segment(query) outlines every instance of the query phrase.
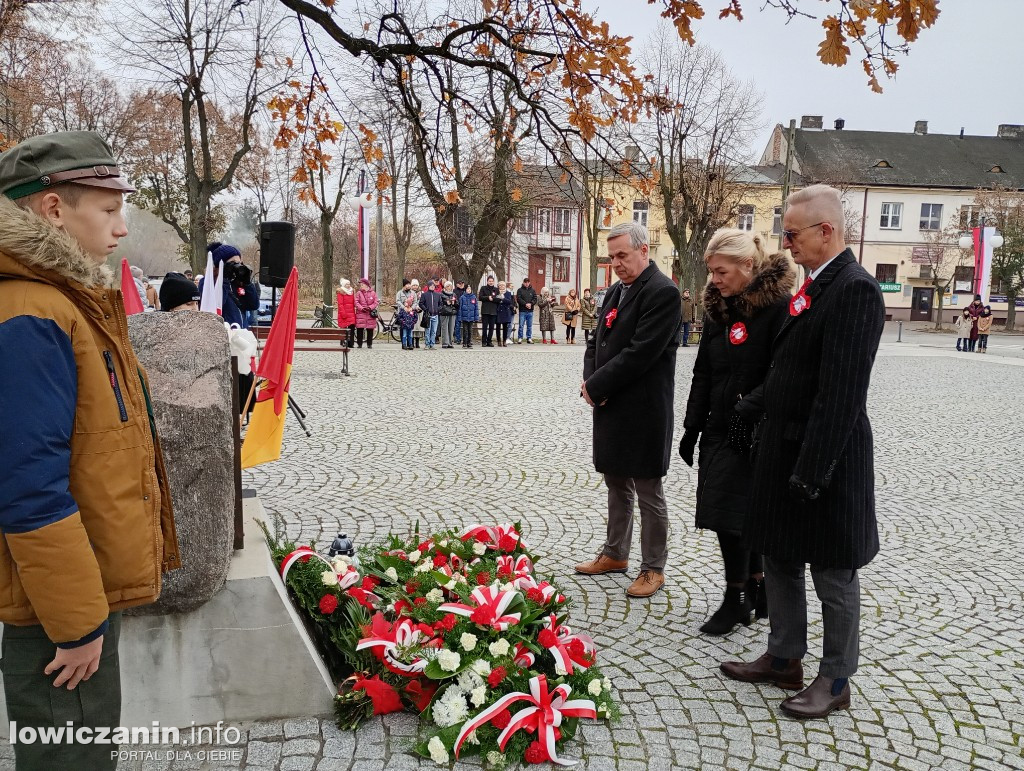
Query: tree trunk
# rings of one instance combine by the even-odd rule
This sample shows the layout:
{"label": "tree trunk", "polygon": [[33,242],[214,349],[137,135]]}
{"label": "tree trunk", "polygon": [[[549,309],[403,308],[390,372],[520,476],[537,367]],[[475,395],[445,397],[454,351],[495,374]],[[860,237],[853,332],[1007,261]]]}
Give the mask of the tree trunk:
{"label": "tree trunk", "polygon": [[[334,252],[333,238],[331,232],[334,216],[330,211],[321,212],[320,221],[322,240],[322,256],[323,300],[324,306],[334,306],[333,268]],[[324,326],[333,326],[333,316],[331,320],[325,319]]]}
{"label": "tree trunk", "polygon": [[590,253],[589,274],[589,285],[592,291],[596,291],[598,268],[598,245],[595,237],[590,239],[589,249]]}
{"label": "tree trunk", "polygon": [[943,290],[944,288],[938,285],[934,285],[938,299],[936,305],[935,330],[942,330],[942,321],[943,301],[944,295]]}
{"label": "tree trunk", "polygon": [[1017,294],[1013,295],[1007,294],[1007,313],[1005,327],[1005,331],[1010,332],[1015,331],[1015,324],[1016,306]]}

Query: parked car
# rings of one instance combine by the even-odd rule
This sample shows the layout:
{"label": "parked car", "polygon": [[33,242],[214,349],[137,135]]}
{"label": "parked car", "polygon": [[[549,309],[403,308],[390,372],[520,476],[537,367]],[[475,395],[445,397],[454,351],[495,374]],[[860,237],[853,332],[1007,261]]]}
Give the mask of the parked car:
{"label": "parked car", "polygon": [[[261,326],[270,326],[272,319],[272,302],[273,288],[268,286],[261,285],[260,304],[257,314],[256,325]],[[279,289],[277,297],[278,305],[281,298]]]}

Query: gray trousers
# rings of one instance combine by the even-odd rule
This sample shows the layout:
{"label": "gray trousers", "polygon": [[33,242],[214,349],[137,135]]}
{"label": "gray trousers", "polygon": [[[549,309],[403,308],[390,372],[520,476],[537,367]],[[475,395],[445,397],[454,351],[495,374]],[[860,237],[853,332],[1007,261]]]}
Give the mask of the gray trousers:
{"label": "gray trousers", "polygon": [[633,527],[634,497],[639,501],[641,524],[641,569],[663,572],[667,558],[668,512],[662,485],[662,478],[644,479],[616,476],[605,474],[604,478],[608,491],[608,520],[606,541],[602,550],[605,555],[615,560],[628,560]]}
{"label": "gray trousers", "polygon": [[[810,571],[816,594],[821,603],[823,622],[823,654],[818,674],[831,679],[848,678],[857,671],[859,652],[860,589],[857,570],[815,567],[811,564]],[[770,611],[770,632],[767,650],[771,655],[789,659],[801,659],[807,654],[807,608],[804,564],[781,561],[765,556],[764,561],[765,583]]]}
{"label": "gray trousers", "polygon": [[454,332],[456,325],[456,317],[452,315],[440,317],[440,324],[442,340],[442,345],[451,346],[453,342]]}

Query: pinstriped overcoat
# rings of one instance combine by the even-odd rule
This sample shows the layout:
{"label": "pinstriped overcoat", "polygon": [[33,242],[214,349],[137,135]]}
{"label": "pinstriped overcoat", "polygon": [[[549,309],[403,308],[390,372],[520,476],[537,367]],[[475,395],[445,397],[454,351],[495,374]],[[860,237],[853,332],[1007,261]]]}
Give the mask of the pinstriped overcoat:
{"label": "pinstriped overcoat", "polygon": [[[763,386],[764,416],[759,427],[750,514],[745,535],[752,550],[774,558],[824,567],[856,569],[870,562],[879,549],[874,497],[873,440],[866,405],[870,376],[884,323],[884,301],[877,281],[857,263],[849,248],[832,261],[806,291],[812,302],[806,311],[785,321],[772,347],[772,360]],[[794,473],[800,480],[823,489],[820,498],[809,503],[792,499],[787,484]]]}

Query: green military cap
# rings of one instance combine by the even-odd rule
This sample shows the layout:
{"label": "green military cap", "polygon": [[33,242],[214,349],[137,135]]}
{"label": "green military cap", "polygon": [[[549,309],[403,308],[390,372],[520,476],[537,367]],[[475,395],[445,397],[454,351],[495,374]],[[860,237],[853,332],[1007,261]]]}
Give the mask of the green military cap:
{"label": "green military cap", "polygon": [[91,131],[67,131],[34,136],[0,154],[0,193],[13,200],[46,190],[63,183],[72,182],[76,184],[105,188],[128,193],[135,191],[121,175],[110,148],[100,135]]}

